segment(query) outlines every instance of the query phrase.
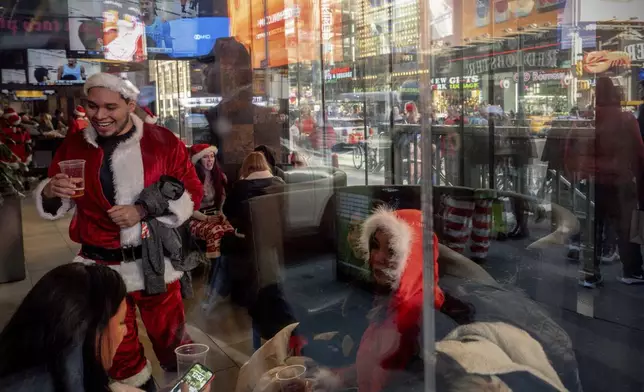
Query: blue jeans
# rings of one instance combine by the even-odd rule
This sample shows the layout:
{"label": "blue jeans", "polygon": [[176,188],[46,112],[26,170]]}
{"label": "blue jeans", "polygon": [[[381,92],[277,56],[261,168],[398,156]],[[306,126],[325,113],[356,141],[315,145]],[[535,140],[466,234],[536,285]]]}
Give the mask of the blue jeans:
{"label": "blue jeans", "polygon": [[208,287],[209,287],[209,295],[217,294],[223,297],[228,297],[231,293],[231,286],[228,260],[224,255],[211,260],[211,270]]}

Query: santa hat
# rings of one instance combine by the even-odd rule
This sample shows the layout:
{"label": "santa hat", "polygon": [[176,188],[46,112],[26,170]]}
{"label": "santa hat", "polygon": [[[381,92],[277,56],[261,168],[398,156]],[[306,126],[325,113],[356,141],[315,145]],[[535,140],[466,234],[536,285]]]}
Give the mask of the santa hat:
{"label": "santa hat", "polygon": [[10,116],[15,115],[17,116],[17,112],[13,108],[9,107],[3,113],[3,118],[8,119]]}
{"label": "santa hat", "polygon": [[103,87],[118,93],[125,98],[128,99],[136,100],[140,92],[138,88],[132,84],[129,80],[122,78],[116,75],[100,72],[102,73],[96,73],[88,78],[84,86],[84,93],[87,95],[90,89],[97,87]]}
{"label": "santa hat", "polygon": [[190,151],[192,163],[196,165],[197,162],[211,152],[212,152],[216,155],[218,151],[217,147],[207,144],[198,144],[190,146]]}
{"label": "santa hat", "polygon": [[6,118],[10,125],[16,126],[20,124],[21,122],[20,116],[17,114],[16,114],[14,110],[14,113],[11,114],[7,117]]}
{"label": "santa hat", "polygon": [[73,113],[78,117],[86,117],[86,113],[84,107],[80,105],[78,105],[75,109]]}
{"label": "santa hat", "polygon": [[156,124],[158,119],[158,118],[148,107],[144,107],[142,108],[146,115],[145,120],[144,118],[145,123],[152,124]]}

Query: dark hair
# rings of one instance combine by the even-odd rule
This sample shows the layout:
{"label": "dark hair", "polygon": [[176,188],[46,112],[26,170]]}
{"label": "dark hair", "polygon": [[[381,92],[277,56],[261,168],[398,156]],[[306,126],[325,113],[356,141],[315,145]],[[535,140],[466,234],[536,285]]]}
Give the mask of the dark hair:
{"label": "dark hair", "polygon": [[63,390],[66,360],[74,350],[82,347],[82,370],[84,391],[108,391],[108,375],[102,364],[100,348],[101,337],[110,320],[117,312],[126,295],[126,287],[120,275],[108,267],[96,265],[85,265],[81,263],[70,263],[53,269],[40,279],[27,295],[0,335],[0,378],[17,375],[23,372],[43,368],[51,375],[55,390]]}
{"label": "dark hair", "polygon": [[[215,191],[215,207],[220,208],[223,200],[224,194],[224,177],[223,172],[220,167],[217,159],[215,154],[215,160],[213,168],[211,171],[211,179],[213,182],[213,187]],[[201,182],[204,183],[206,178],[206,169],[199,159],[195,165],[197,175]]]}
{"label": "dark hair", "polygon": [[34,69],[34,78],[35,78],[37,82],[41,83],[45,81],[45,80],[48,76],[48,72],[47,68],[40,66]]}
{"label": "dark hair", "polygon": [[253,150],[256,152],[261,152],[264,156],[271,167],[272,170],[274,170],[276,163],[275,152],[269,147],[265,145],[259,145]]}

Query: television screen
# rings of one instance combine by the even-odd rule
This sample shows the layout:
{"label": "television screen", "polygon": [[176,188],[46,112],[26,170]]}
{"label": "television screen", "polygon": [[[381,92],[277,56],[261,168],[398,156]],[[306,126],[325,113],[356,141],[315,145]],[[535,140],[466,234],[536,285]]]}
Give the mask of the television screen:
{"label": "television screen", "polygon": [[144,18],[148,54],[157,57],[182,58],[204,56],[211,51],[217,38],[229,37],[229,17],[202,17],[187,19],[166,20],[157,15],[152,19],[149,25]]}
{"label": "television screen", "polygon": [[40,85],[61,85],[82,84],[88,76],[101,71],[101,65],[97,63],[67,57],[65,50],[54,50],[30,49],[27,51],[28,65],[29,83]]}
{"label": "television screen", "polygon": [[141,8],[138,1],[131,2],[120,0],[108,0],[93,2],[82,0],[68,0],[69,17],[70,51],[74,57],[89,57],[94,58],[99,57],[116,61],[142,61],[146,59],[146,51],[144,35],[145,28],[141,20]]}
{"label": "television screen", "polygon": [[103,47],[102,15],[103,7],[101,1],[75,0],[68,0],[69,30],[69,43],[71,53],[79,56],[88,57],[103,57]]}
{"label": "television screen", "polygon": [[181,1],[171,0],[140,0],[141,12],[141,19],[145,27],[146,42],[148,53],[153,55],[157,58],[180,58],[200,56],[208,53],[212,48],[217,38],[229,36],[229,20],[226,15],[212,14],[208,17],[198,17],[206,2],[198,0]]}
{"label": "television screen", "polygon": [[1,72],[2,83],[5,84],[13,83],[22,84],[27,84],[26,78],[26,74],[24,70],[20,69],[2,69]]}

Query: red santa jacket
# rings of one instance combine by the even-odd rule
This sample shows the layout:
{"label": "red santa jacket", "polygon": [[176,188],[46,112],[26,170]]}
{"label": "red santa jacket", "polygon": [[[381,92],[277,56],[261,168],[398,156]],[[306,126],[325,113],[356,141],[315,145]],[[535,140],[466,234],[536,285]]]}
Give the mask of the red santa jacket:
{"label": "red santa jacket", "polygon": [[89,126],[89,123],[87,119],[83,118],[76,118],[71,121],[70,120],[69,128],[67,132],[67,136],[69,137],[69,136],[80,132]]}
{"label": "red santa jacket", "polygon": [[[182,181],[186,190],[180,199],[170,202],[169,210],[172,214],[156,218],[169,227],[177,227],[187,220],[200,204],[203,196],[203,189],[188,155],[185,145],[169,130],[155,125],[145,124],[137,116],[131,116],[135,126],[134,134],[128,139],[117,146],[112,155],[111,163],[114,180],[115,201],[117,205],[133,205],[143,189],[158,181],[162,175],[172,176]],[[57,151],[49,169],[50,177],[60,172],[58,162],[71,159],[86,159],[85,172],[85,195],[79,198],[63,200],[63,204],[54,215],[44,210],[42,202],[42,190],[51,179],[44,180],[35,191],[37,209],[43,218],[53,220],[61,217],[72,208],[76,208],[69,230],[70,237],[74,242],[113,249],[125,246],[141,245],[141,224],[122,230],[112,222],[107,213],[112,206],[103,194],[100,178],[100,169],[103,159],[103,151],[96,142],[97,133],[90,125],[84,131],[67,137]],[[139,269],[128,272],[120,271],[130,292],[141,288]],[[166,268],[166,277],[171,276],[170,280],[176,279],[180,274],[170,268]],[[121,265],[123,269],[136,267]]]}
{"label": "red santa jacket", "polygon": [[[357,380],[360,391],[373,392],[381,391],[390,379],[392,372],[404,369],[417,351],[423,305],[423,250],[422,211],[407,209],[393,211],[381,207],[364,222],[361,237],[361,247],[367,256],[370,238],[377,229],[385,231],[391,238],[390,244],[394,269],[391,273],[396,279],[391,298],[382,307],[383,316],[374,318],[363,335],[357,353],[356,362]],[[443,305],[445,298],[444,293],[438,285],[438,240],[434,234],[433,245],[434,274],[433,278],[434,306],[438,309]]]}
{"label": "red santa jacket", "polygon": [[5,127],[2,131],[2,142],[6,144],[13,153],[24,163],[29,164],[31,160],[31,149],[29,145],[31,142],[31,137],[27,131],[20,127]]}

